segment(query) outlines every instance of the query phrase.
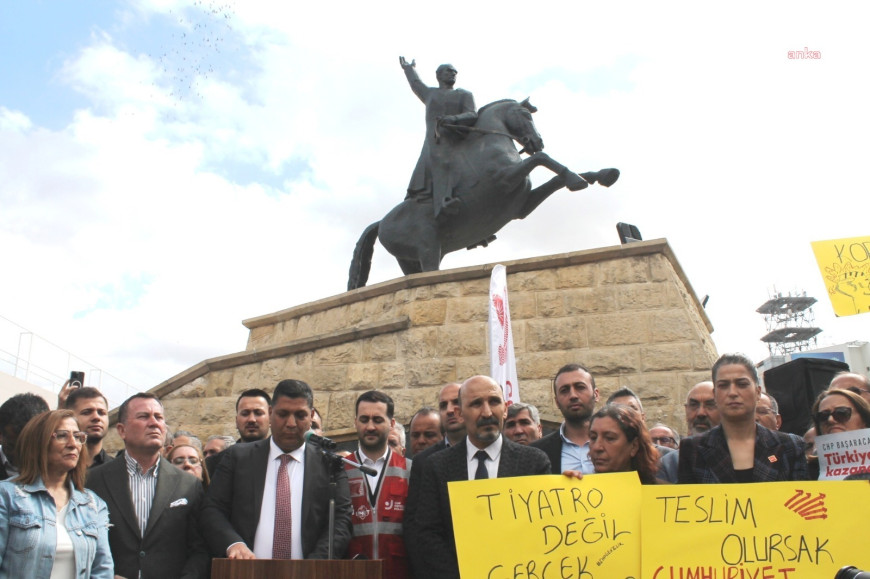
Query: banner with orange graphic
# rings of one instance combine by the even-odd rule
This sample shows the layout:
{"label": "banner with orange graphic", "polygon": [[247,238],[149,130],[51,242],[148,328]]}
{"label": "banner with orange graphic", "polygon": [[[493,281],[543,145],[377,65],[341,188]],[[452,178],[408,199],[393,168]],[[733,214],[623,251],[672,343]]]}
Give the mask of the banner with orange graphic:
{"label": "banner with orange graphic", "polygon": [[642,575],[643,579],[814,579],[834,577],[840,568],[849,565],[865,570],[870,569],[870,553],[866,546],[866,524],[870,519],[869,485],[867,481],[796,481],[752,484],[690,485],[660,485],[644,487],[641,519]]}

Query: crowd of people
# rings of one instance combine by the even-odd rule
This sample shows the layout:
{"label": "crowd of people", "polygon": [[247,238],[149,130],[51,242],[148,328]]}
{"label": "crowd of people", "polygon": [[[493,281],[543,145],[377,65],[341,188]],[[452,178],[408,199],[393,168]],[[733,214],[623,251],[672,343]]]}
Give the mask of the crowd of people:
{"label": "crowd of people", "polygon": [[203,442],[190,432],[169,430],[161,401],[150,393],[134,394],[119,407],[117,427],[124,448],[112,459],[102,446],[108,427],[108,401],[95,387],[63,388],[55,411],[36,394],[16,394],[0,407],[0,577],[168,579],[208,577],[211,559],[380,559],[388,579],[459,577],[448,489],[452,481],[559,473],[575,478],[610,472],[636,472],[641,484],[766,482],[817,479],[819,470],[812,443],[816,433],[823,435],[866,428],[870,425],[870,382],[860,374],[840,373],[815,401],[811,413],[813,423],[804,438],[778,430],[782,422],[776,399],[761,390],[754,364],[742,355],[726,354],[714,363],[711,379],[692,386],[685,399],[686,435],[658,422],[648,429],[641,399],[629,388],[618,389],[599,408],[600,394],[589,368],[571,363],[555,372],[552,395],[563,419],[557,430],[545,436],[538,408],[527,403],[506,404],[499,384],[485,375],[442,386],[436,404],[418,409],[406,429],[394,419],[395,405],[388,393],[374,390],[359,394],[355,404],[356,443],[353,452],[339,452],[323,433],[323,418],[314,406],[314,392],[304,381],[282,379],[271,393],[258,389],[243,390],[236,402],[237,439],[216,434]]}

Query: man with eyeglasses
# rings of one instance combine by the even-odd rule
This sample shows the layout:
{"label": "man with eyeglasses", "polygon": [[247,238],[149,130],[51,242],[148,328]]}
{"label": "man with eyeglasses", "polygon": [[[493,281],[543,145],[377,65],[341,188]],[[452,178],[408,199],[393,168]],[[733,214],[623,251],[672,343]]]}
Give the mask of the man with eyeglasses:
{"label": "man with eyeglasses", "polygon": [[[704,381],[697,384],[688,392],[685,405],[686,420],[688,429],[688,435],[692,436],[706,432],[719,425],[720,421],[719,411],[716,405],[714,394],[714,386],[712,381]],[[658,478],[676,485],[678,478],[679,453],[669,453],[660,458],[659,464]]]}
{"label": "man with eyeglasses", "polygon": [[679,436],[673,429],[662,423],[658,423],[649,429],[650,436],[652,441],[655,445],[661,446],[672,449],[677,449],[679,445]]}
{"label": "man with eyeglasses", "polygon": [[780,429],[782,422],[782,418],[778,411],[778,404],[773,396],[767,393],[762,393],[756,405],[755,414],[757,423],[771,430],[776,431]]}
{"label": "man with eyeglasses", "polygon": [[870,379],[857,373],[845,372],[839,372],[833,379],[830,384],[829,389],[847,389],[859,395],[870,403]]}

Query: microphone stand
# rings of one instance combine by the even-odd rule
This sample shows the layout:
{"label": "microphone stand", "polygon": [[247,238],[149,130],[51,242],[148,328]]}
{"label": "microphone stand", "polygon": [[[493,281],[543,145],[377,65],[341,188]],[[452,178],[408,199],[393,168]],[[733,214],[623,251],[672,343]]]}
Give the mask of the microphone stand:
{"label": "microphone stand", "polygon": [[335,505],[337,493],[337,475],[343,468],[342,462],[360,470],[368,475],[375,475],[376,471],[334,453],[318,445],[321,453],[327,461],[327,466],[329,473],[329,496],[328,519],[328,559],[334,559],[335,517]]}

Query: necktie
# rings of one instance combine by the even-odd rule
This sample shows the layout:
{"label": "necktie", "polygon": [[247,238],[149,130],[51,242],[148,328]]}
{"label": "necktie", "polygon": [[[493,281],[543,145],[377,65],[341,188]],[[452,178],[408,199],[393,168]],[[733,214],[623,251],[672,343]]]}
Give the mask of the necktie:
{"label": "necktie", "polygon": [[291,529],[292,520],[291,515],[291,498],[289,477],[287,465],[292,458],[288,453],[280,456],[281,463],[278,470],[275,503],[275,512],[272,559],[290,559],[292,554]]}
{"label": "necktie", "polygon": [[487,453],[483,450],[476,451],[475,458],[477,459],[478,463],[475,475],[475,480],[484,479],[489,478],[485,462],[489,457]]}

